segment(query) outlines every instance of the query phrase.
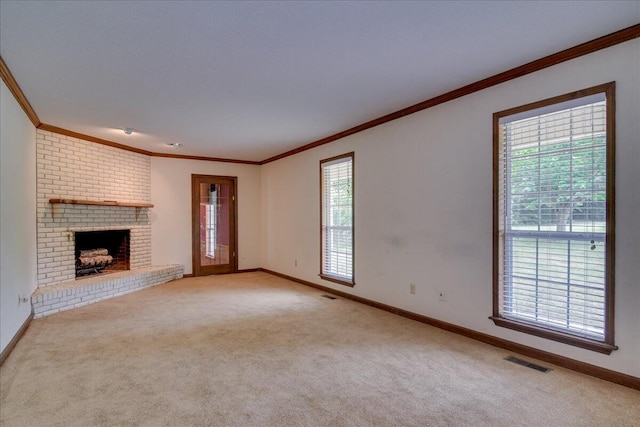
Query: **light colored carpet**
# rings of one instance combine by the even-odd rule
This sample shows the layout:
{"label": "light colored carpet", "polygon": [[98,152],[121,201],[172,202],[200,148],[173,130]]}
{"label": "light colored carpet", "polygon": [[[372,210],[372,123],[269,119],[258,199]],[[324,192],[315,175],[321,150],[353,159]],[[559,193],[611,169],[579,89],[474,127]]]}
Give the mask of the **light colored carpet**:
{"label": "light colored carpet", "polygon": [[502,360],[509,352],[345,299],[324,299],[321,292],[263,273],[247,273],[235,275],[188,278],[34,321],[0,370],[0,423],[5,426],[93,425],[197,426],[637,426],[640,419],[640,392],[553,366],[553,372],[545,374]]}

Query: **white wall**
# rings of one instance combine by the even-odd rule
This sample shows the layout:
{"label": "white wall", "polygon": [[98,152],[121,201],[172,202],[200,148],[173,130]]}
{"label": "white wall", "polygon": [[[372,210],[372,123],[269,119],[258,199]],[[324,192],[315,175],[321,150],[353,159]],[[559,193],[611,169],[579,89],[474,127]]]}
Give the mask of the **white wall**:
{"label": "white wall", "polygon": [[[640,40],[634,40],[517,79],[266,165],[262,167],[263,239],[263,267],[502,338],[634,376],[640,375]],[[615,318],[617,351],[608,356],[495,326],[488,318],[492,313],[492,114],[498,111],[615,80],[617,84],[617,174],[616,313]],[[319,160],[355,150],[355,287],[351,289],[319,279]],[[409,283],[416,283],[417,295],[409,295]],[[439,290],[446,291],[446,302],[439,302]]]}
{"label": "white wall", "polygon": [[260,166],[217,162],[151,157],[151,198],[154,206],[151,210],[152,236],[152,265],[179,263],[185,266],[185,274],[192,274],[191,209],[191,174],[201,174],[237,177],[238,243],[238,269],[261,268],[261,249],[260,245],[261,231],[261,179]]}
{"label": "white wall", "polygon": [[36,130],[3,81],[0,90],[0,173],[0,250],[0,351],[4,350],[31,312],[30,300],[26,303],[19,303],[18,295],[30,296],[36,287]]}

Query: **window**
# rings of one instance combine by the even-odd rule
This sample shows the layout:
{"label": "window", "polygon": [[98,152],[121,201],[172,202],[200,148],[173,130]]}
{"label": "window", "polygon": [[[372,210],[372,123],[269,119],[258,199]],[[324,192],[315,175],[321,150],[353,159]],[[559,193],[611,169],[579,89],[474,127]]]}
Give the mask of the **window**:
{"label": "window", "polygon": [[215,243],[216,239],[215,232],[216,227],[215,224],[215,206],[208,204],[205,205],[206,221],[206,256],[210,258],[215,258]]}
{"label": "window", "polygon": [[354,286],[353,259],[354,240],[353,225],[353,168],[354,152],[320,161],[321,199],[321,271],[320,276],[324,279],[350,286]]}
{"label": "window", "polygon": [[494,299],[492,320],[498,325],[608,354],[615,349],[613,329],[614,262],[614,82],[494,114]]}
{"label": "window", "polygon": [[205,220],[206,230],[206,256],[215,259],[216,247],[217,209],[218,211],[216,186],[212,184],[208,204],[205,204],[205,212],[206,216]]}

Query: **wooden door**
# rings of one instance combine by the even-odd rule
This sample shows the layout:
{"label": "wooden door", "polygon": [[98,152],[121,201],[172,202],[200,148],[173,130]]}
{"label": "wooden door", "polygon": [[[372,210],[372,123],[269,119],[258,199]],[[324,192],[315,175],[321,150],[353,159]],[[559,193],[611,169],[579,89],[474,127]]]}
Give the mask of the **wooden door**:
{"label": "wooden door", "polygon": [[228,177],[204,175],[192,175],[192,252],[193,272],[195,276],[200,276],[214,274],[231,273],[237,271],[237,242],[236,177]]}

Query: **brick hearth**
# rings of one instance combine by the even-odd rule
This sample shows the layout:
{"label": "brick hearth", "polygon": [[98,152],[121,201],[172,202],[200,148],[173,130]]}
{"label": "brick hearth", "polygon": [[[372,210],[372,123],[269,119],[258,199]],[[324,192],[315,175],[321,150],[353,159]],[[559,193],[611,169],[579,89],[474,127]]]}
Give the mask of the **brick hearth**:
{"label": "brick hearth", "polygon": [[98,302],[102,300],[125,294],[178,279],[183,277],[183,266],[177,265],[157,266],[103,275],[97,275],[82,279],[39,288],[31,297],[32,306],[35,318],[46,316],[59,312]]}

